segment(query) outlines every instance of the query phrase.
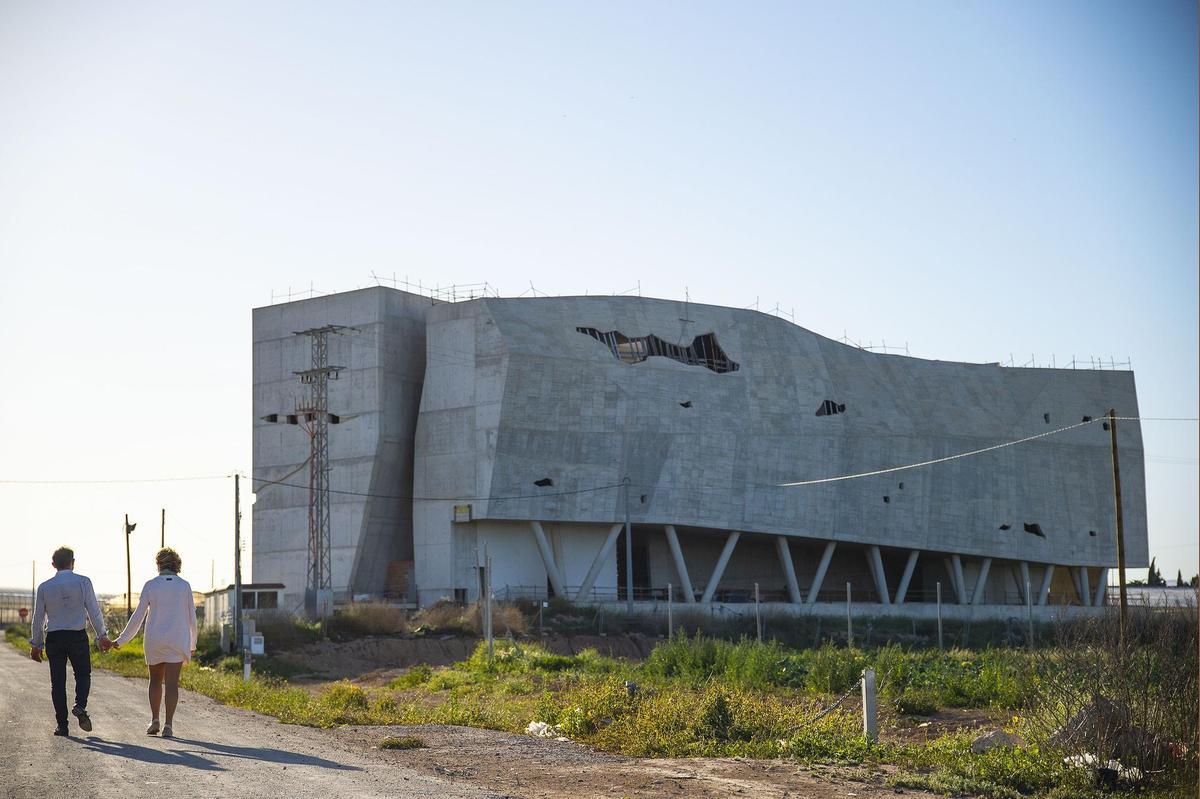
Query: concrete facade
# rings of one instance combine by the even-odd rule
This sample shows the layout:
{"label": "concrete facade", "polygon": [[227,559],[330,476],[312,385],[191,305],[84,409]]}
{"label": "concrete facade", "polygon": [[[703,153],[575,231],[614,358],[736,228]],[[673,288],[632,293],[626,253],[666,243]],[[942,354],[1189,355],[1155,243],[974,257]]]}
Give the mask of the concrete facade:
{"label": "concrete facade", "polygon": [[[1115,552],[1109,433],[1098,422],[1022,444],[902,472],[810,485],[780,485],[930,460],[1056,430],[1116,408],[1120,416],[1138,416],[1132,372],[1010,368],[883,355],[840,344],[783,320],[753,311],[633,297],[485,299],[443,304],[389,289],[371,289],[255,311],[255,418],[300,390],[291,372],[306,367],[307,347],[291,331],[327,323],[367,328],[395,357],[381,364],[366,350],[331,351],[330,363],[355,359],[341,380],[362,381],[361,396],[331,383],[330,410],[361,416],[332,430],[333,488],[416,498],[408,502],[335,495],[335,575],[344,574],[348,593],[377,594],[383,559],[412,560],[419,603],[478,597],[484,552],[492,559],[492,588],[500,597],[557,594],[599,603],[623,598],[623,533],[616,529],[628,505],[633,528],[635,598],[655,602],[671,583],[676,601],[743,602],[758,584],[763,599],[795,606],[844,600],[848,582],[855,600],[893,605],[933,602],[940,584],[944,602],[985,606],[1017,603],[1094,605]],[[303,587],[307,491],[271,487],[255,506],[255,577]],[[1137,422],[1118,423],[1128,566],[1146,566],[1146,511],[1141,436]],[[255,423],[255,476],[274,480],[303,462],[307,442],[299,431]],[[259,524],[265,522],[264,566],[286,552],[297,573],[259,572]]]}
{"label": "concrete facade", "polygon": [[[255,580],[285,583],[284,603],[290,610],[303,603],[308,557],[308,470],[302,467],[309,455],[310,439],[299,426],[264,421],[264,415],[290,413],[308,394],[294,373],[311,366],[311,341],[295,332],[332,323],[353,328],[329,337],[329,364],[347,367],[329,386],[328,408],[345,421],[331,426],[330,452],[332,488],[352,493],[331,493],[331,555],[333,596],[340,602],[359,594],[403,598],[412,594],[411,496],[413,439],[425,368],[425,312],[433,303],[427,298],[379,287],[254,309],[253,316],[253,472],[255,492],[252,565]],[[268,485],[281,479],[285,485]]]}

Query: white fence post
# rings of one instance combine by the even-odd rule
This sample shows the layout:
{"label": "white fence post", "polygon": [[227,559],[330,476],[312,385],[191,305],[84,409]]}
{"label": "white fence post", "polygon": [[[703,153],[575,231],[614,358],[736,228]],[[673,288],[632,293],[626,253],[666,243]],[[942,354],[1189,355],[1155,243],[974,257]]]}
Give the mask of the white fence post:
{"label": "white fence post", "polygon": [[864,735],[873,743],[878,740],[877,717],[876,674],[873,669],[867,669],[862,672],[863,722]]}

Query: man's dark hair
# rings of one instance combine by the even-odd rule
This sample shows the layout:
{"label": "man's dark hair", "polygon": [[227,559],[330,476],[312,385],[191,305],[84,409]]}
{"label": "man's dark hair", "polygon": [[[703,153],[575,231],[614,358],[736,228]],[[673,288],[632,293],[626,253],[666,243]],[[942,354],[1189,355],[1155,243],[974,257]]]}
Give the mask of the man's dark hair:
{"label": "man's dark hair", "polygon": [[74,553],[72,549],[64,546],[55,550],[52,556],[52,563],[56,569],[66,569],[70,568],[74,560]]}

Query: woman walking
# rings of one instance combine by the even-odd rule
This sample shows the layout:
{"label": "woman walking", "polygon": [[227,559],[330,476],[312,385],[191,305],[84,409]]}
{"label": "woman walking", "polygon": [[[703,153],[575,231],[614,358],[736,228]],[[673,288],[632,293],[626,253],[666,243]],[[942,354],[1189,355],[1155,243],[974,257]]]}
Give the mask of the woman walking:
{"label": "woman walking", "polygon": [[160,732],[159,709],[165,683],[165,722],[161,727],[161,736],[173,736],[172,722],[178,699],[178,685],[181,668],[194,654],[197,638],[197,624],[194,600],[190,585],[180,577],[181,557],[172,548],[163,548],[155,555],[159,574],[144,585],[137,608],[113,646],[119,647],[129,642],[145,623],[144,650],[150,678],[149,699],[152,719],[146,731],[150,736]]}

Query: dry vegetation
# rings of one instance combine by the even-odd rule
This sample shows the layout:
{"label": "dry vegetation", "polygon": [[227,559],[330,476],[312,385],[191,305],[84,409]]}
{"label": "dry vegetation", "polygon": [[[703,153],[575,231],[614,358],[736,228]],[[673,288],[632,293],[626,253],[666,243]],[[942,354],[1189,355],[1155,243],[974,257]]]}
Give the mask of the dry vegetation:
{"label": "dry vegetation", "polygon": [[[888,767],[896,788],[924,788],[951,795],[995,797],[999,799],[1095,797],[1111,788],[1145,797],[1195,795],[1197,760],[1197,642],[1195,613],[1137,611],[1122,645],[1112,617],[1067,624],[1042,637],[1043,648],[1001,647],[939,651],[892,644],[867,650],[825,644],[816,648],[792,649],[775,642],[727,641],[700,636],[678,636],[657,646],[644,662],[636,664],[588,652],[562,656],[521,638],[527,620],[513,607],[496,612],[497,633],[514,637],[497,641],[492,658],[481,644],[474,655],[448,668],[416,667],[382,688],[337,681],[315,691],[298,689],[277,676],[261,676],[244,685],[233,669],[189,666],[184,673],[184,685],[227,703],[274,715],[286,722],[318,726],[448,724],[521,732],[533,721],[544,722],[551,731],[604,751],[643,757],[735,756]],[[479,624],[478,608],[443,603],[411,616],[385,606],[359,605],[341,613],[330,626],[331,635],[473,631]],[[855,682],[868,665],[878,673],[884,734],[878,743],[863,738],[856,699],[815,721],[816,714]],[[920,718],[949,708],[967,710],[1018,737],[1020,743],[980,753],[971,750],[977,730],[933,726]],[[98,665],[129,674],[144,673],[136,646],[97,657]],[[300,640],[316,633],[316,627],[292,623]],[[21,634],[10,630],[10,641],[22,646]]]}

